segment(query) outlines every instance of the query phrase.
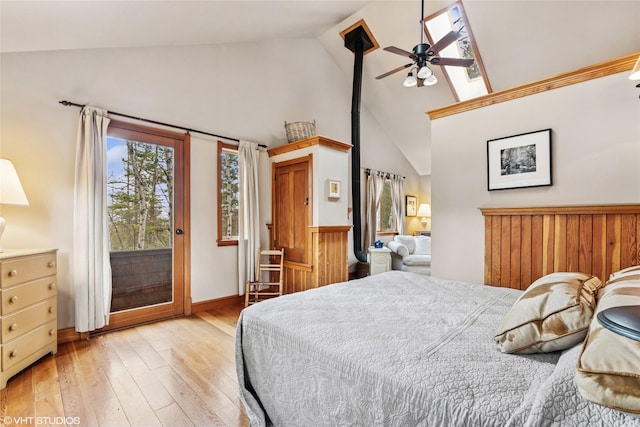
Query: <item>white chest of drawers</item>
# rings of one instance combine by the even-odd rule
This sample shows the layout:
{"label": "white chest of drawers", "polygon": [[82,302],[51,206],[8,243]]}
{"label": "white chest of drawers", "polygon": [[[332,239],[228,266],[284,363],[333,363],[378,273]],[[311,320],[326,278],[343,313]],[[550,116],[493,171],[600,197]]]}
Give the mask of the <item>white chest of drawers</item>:
{"label": "white chest of drawers", "polygon": [[1,297],[0,308],[0,389],[5,389],[8,379],[45,355],[57,352],[57,292],[56,277],[57,271],[56,250],[6,250],[0,254],[0,293]]}

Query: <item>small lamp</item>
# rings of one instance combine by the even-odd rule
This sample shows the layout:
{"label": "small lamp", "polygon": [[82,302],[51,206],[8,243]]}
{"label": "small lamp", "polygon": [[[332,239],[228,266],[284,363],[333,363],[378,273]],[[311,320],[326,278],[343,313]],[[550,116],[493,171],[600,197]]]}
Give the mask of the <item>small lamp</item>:
{"label": "small lamp", "polygon": [[403,85],[406,87],[412,87],[417,85],[417,79],[413,76],[413,72],[409,72],[407,78],[404,80]]}
{"label": "small lamp", "polygon": [[632,70],[631,74],[628,78],[631,80],[640,80],[640,57],[639,57],[634,66]]}
{"label": "small lamp", "polygon": [[[6,205],[25,206],[29,205],[28,200],[23,189],[16,171],[11,161],[0,157],[0,204]],[[0,216],[0,241],[6,225],[6,222],[4,218]],[[0,245],[0,253],[2,249]]]}
{"label": "small lamp", "polygon": [[423,83],[424,83],[425,86],[430,86],[435,85],[438,81],[438,80],[435,75],[432,74],[432,75],[426,78]]}
{"label": "small lamp", "polygon": [[417,214],[417,216],[422,217],[421,221],[422,227],[426,229],[427,221],[427,217],[431,217],[431,209],[429,204],[420,204]]}

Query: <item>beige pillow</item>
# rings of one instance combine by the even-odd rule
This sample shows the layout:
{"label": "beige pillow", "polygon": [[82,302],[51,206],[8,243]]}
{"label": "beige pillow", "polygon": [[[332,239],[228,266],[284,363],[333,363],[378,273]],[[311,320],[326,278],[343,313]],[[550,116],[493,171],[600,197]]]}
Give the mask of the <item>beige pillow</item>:
{"label": "beige pillow", "polygon": [[599,288],[603,286],[599,278],[588,274],[568,272],[559,272],[547,275],[535,281],[519,298],[502,321],[495,336],[495,340],[502,352],[509,353],[533,353],[557,351],[571,347],[584,339],[596,306],[596,296]]}
{"label": "beige pillow", "polygon": [[639,275],[640,277],[640,266],[637,265],[635,266],[628,267],[626,268],[618,271],[611,274],[609,278],[609,282],[612,282],[611,281],[622,277],[626,277],[632,275]]}
{"label": "beige pillow", "polygon": [[[575,379],[578,389],[584,398],[598,404],[622,411],[640,414],[640,342],[619,335],[603,327],[594,315],[577,364]],[[597,307],[596,313],[611,307],[633,305],[640,305],[640,278],[628,278],[609,282],[603,291]]]}

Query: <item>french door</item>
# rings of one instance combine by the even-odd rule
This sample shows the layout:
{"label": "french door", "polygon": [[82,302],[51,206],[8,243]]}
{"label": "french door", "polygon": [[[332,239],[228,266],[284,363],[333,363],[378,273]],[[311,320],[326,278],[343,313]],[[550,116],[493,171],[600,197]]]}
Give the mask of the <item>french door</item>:
{"label": "french door", "polygon": [[108,215],[112,274],[112,293],[110,324],[102,330],[120,328],[154,320],[176,316],[185,313],[185,301],[190,301],[187,277],[188,239],[188,172],[185,160],[189,151],[189,135],[171,132],[118,121],[111,121],[108,131],[107,148]]}

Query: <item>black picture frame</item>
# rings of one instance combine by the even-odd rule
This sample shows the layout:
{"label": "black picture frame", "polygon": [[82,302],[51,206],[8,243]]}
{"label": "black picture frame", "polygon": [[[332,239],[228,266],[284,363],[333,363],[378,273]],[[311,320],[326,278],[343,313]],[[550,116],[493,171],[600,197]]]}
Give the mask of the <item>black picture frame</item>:
{"label": "black picture frame", "polygon": [[505,137],[487,140],[487,187],[489,191],[519,188],[552,186],[552,128]]}

